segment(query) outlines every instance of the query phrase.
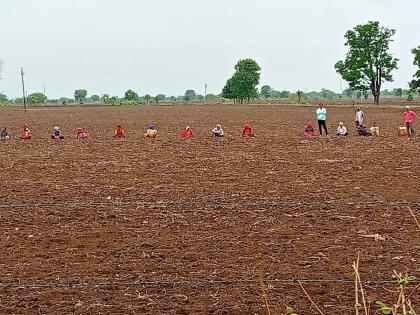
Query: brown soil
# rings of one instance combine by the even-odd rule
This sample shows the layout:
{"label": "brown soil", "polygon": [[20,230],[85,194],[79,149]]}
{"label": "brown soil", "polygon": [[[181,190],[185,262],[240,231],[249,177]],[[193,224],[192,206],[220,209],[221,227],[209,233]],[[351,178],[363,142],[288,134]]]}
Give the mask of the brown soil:
{"label": "brown soil", "polygon": [[[307,140],[302,137],[304,121],[314,117],[314,107],[282,106],[231,106],[74,107],[30,109],[25,117],[20,108],[0,108],[1,123],[12,128],[14,139],[0,144],[1,159],[0,226],[1,235],[0,314],[264,314],[257,270],[262,270],[272,314],[284,314],[286,305],[293,305],[300,314],[316,314],[295,281],[300,279],[321,280],[304,282],[305,288],[326,314],[351,314],[353,301],[352,264],[357,252],[361,252],[361,275],[364,280],[390,280],[393,269],[419,276],[420,246],[419,232],[408,210],[408,204],[420,218],[420,169],[419,140],[397,137],[396,128],[402,124],[401,109],[365,109],[369,125],[375,120],[381,128],[381,137],[362,138],[352,134],[348,138],[326,137]],[[353,112],[351,108],[329,108],[329,128],[333,134],[338,121],[344,121],[353,134]],[[393,284],[373,283],[366,285],[369,301],[392,297]],[[141,136],[149,122],[156,122],[159,132],[158,139],[145,139]],[[33,132],[33,140],[25,141],[16,139],[25,119]],[[241,128],[246,121],[252,122],[257,137],[246,139],[240,137]],[[84,125],[92,137],[83,143],[74,139],[74,129]],[[49,133],[54,125],[61,126],[67,138],[62,141],[49,140]],[[121,141],[111,138],[116,124],[124,125],[129,137]],[[213,139],[209,130],[220,122],[227,133],[224,139]],[[186,141],[179,138],[179,130],[187,125],[192,126],[195,137]],[[412,295],[414,305],[420,306],[420,294]],[[380,239],[364,236],[378,234]]]}

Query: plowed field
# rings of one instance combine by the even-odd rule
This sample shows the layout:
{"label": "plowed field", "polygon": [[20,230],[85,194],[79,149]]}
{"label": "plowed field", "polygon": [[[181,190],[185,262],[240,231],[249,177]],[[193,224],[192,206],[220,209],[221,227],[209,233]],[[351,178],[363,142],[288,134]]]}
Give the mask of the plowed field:
{"label": "plowed field", "polygon": [[[12,129],[12,140],[0,143],[0,237],[0,314],[264,314],[259,278],[263,279],[271,314],[284,314],[286,305],[294,306],[298,314],[316,314],[296,281],[301,280],[309,294],[326,314],[352,314],[354,291],[352,265],[359,250],[361,254],[361,275],[368,293],[368,302],[381,298],[392,304],[394,284],[381,281],[390,280],[393,269],[420,277],[420,234],[408,207],[420,218],[420,141],[397,137],[396,128],[402,124],[401,110],[396,108],[365,108],[368,126],[375,120],[381,128],[381,136],[364,138],[354,135],[353,109],[349,107],[328,107],[328,125],[332,136],[303,139],[303,126],[307,119],[314,119],[315,107],[246,105],[240,106],[184,106],[31,108],[25,117],[21,108],[0,108],[0,123]],[[338,121],[344,121],[352,135],[341,139],[333,135]],[[142,135],[149,123],[155,123],[159,131],[158,139],[143,139]],[[33,134],[31,141],[18,140],[20,126],[26,121]],[[244,122],[252,122],[256,138],[241,138],[240,133]],[[74,140],[74,131],[78,126],[87,127],[91,137],[85,141]],[[64,131],[66,139],[59,141],[49,139],[50,130],[57,125]],[[113,129],[120,123],[129,135],[123,140],[112,139]],[[211,138],[210,130],[220,122],[226,133],[226,138]],[[193,127],[194,139],[179,139],[179,131],[187,125]],[[414,305],[420,306],[420,295],[417,291],[411,298]]]}

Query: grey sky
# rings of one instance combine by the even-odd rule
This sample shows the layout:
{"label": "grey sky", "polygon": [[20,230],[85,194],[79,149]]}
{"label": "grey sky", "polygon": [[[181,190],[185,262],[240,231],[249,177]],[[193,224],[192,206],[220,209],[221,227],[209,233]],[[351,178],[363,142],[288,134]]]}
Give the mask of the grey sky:
{"label": "grey sky", "polygon": [[354,0],[350,1],[330,0],[124,0],[0,0],[0,58],[4,60],[4,69],[0,86],[0,91],[11,97],[19,97],[21,93],[19,70],[21,66],[25,67],[28,93],[42,90],[45,83],[48,97],[72,96],[74,89],[85,88],[92,94],[108,94],[121,96],[129,87],[142,95],[162,93],[168,95],[181,95],[188,89],[194,89],[199,93],[204,93],[204,83],[208,83],[210,93],[219,93],[232,73],[234,65],[239,59],[248,57],[255,58],[262,68],[261,82],[279,90],[318,90],[326,88],[338,91],[341,82],[332,65],[345,56],[344,35],[347,30],[358,24],[374,19],[398,31],[391,49],[400,60],[399,69],[394,74],[394,83],[386,84],[385,88],[406,87],[414,72],[412,49],[420,44],[420,0]]}

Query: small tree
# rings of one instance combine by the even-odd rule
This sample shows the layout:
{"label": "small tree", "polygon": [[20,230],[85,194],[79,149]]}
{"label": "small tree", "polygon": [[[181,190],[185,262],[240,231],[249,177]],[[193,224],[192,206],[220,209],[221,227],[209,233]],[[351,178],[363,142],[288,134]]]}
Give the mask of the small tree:
{"label": "small tree", "polygon": [[344,95],[348,98],[353,98],[354,95],[354,91],[350,88],[346,89],[343,92]]}
{"label": "small tree", "polygon": [[414,94],[412,89],[410,89],[407,96],[407,101],[413,101],[414,99]]}
{"label": "small tree", "polygon": [[79,90],[75,90],[74,95],[75,100],[81,104],[83,104],[85,101],[88,93],[87,90],[81,89],[77,89]]}
{"label": "small tree", "polygon": [[125,92],[125,97],[124,97],[126,101],[137,101],[139,98],[138,94],[132,90],[130,89]]}
{"label": "small tree", "polygon": [[69,101],[68,98],[64,97],[61,97],[59,100],[59,102],[63,105],[67,105]]}
{"label": "small tree", "polygon": [[362,90],[363,96],[365,100],[368,100],[369,96],[369,94],[368,90]]}
{"label": "small tree", "polygon": [[397,97],[401,98],[403,94],[403,89],[401,88],[397,88],[393,90],[393,94],[396,98]]}
{"label": "small tree", "polygon": [[298,102],[300,103],[304,95],[303,91],[298,90],[296,93],[298,98]]}
{"label": "small tree", "polygon": [[101,99],[99,95],[92,95],[91,97],[90,95],[90,100],[93,102],[100,102]]}
{"label": "small tree", "polygon": [[0,94],[0,104],[6,104],[8,101],[8,99],[6,95],[1,93]]}
{"label": "small tree", "polygon": [[290,95],[291,94],[290,91],[283,91],[280,93],[280,97],[283,98],[288,98]]}
{"label": "small tree", "polygon": [[261,96],[265,98],[266,101],[270,96],[271,98],[272,91],[273,91],[271,87],[269,85],[265,85],[261,87],[261,93],[260,91]]}
{"label": "small tree", "polygon": [[160,99],[159,95],[158,95],[154,97],[154,102],[155,100],[156,104],[159,104]]}
{"label": "small tree", "polygon": [[379,22],[369,22],[366,24],[356,26],[353,30],[349,30],[345,36],[347,40],[346,45],[349,49],[345,60],[337,62],[335,66],[336,71],[349,83],[350,88],[364,90],[369,88],[374,97],[374,103],[378,105],[381,91],[381,86],[384,81],[393,81],[392,71],[396,69],[398,60],[389,53],[389,45],[396,30],[380,27]]}
{"label": "small tree", "polygon": [[184,103],[188,103],[190,100],[190,99],[186,94],[183,98],[183,100],[186,102]]}
{"label": "small tree", "polygon": [[418,69],[414,75],[414,78],[409,84],[411,90],[420,90],[420,46],[417,46],[419,47],[413,49],[412,52],[414,55],[414,60],[413,64],[418,67]]}
{"label": "small tree", "polygon": [[184,95],[186,97],[188,97],[189,101],[191,100],[195,100],[197,97],[196,92],[193,90],[187,90]]}
{"label": "small tree", "polygon": [[148,94],[147,93],[144,97],[144,98],[147,104],[148,102],[149,104],[149,102],[151,98],[152,97]]}
{"label": "small tree", "polygon": [[27,100],[29,104],[35,105],[39,105],[43,104],[45,99],[45,95],[44,94],[40,92],[35,92],[37,93],[33,93],[29,95],[28,94]]}

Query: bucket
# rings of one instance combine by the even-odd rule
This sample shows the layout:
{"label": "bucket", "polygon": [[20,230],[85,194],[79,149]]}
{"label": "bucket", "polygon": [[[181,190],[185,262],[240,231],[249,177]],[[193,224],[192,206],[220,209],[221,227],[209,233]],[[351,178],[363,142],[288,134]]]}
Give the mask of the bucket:
{"label": "bucket", "polygon": [[399,136],[406,136],[408,135],[407,128],[405,127],[399,127],[398,132],[399,132]]}

